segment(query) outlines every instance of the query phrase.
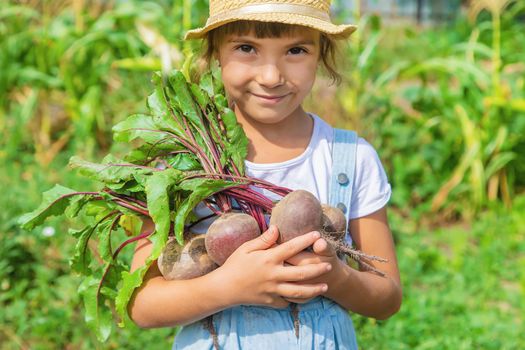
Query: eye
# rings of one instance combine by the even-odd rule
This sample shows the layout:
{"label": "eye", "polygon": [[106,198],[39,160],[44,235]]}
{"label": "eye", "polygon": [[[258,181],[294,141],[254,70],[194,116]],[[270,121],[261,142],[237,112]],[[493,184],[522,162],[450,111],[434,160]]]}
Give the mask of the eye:
{"label": "eye", "polygon": [[294,47],[289,50],[289,52],[293,55],[297,55],[303,53],[307,53],[309,52],[305,49],[301,47]]}
{"label": "eye", "polygon": [[253,49],[254,50],[253,46],[245,44],[244,44],[236,47],[236,50],[240,50],[241,51],[244,53],[251,53]]}

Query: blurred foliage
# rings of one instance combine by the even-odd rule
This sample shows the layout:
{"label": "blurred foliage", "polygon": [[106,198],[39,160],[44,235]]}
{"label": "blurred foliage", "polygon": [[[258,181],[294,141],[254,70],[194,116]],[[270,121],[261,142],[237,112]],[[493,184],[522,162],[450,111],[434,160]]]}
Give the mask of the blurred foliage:
{"label": "blurred foliage", "polygon": [[404,294],[403,306],[400,312],[387,321],[377,321],[353,315],[360,345],[365,349],[452,349],[456,350],[483,349],[522,349],[525,345],[525,335],[522,331],[525,324],[525,235],[525,195],[515,199],[512,212],[508,210],[501,204],[490,205],[490,210],[479,215],[476,221],[471,224],[461,224],[441,227],[430,230],[415,230],[407,227],[406,220],[400,217],[391,216],[398,247],[398,258],[401,271]]}
{"label": "blurred foliage", "polygon": [[422,219],[430,213],[434,221],[462,218],[471,219],[491,202],[500,200],[510,207],[512,197],[525,187],[524,175],[525,134],[525,53],[520,48],[525,42],[523,35],[524,23],[517,19],[525,14],[524,2],[499,1],[500,7],[480,7],[471,12],[471,20],[460,16],[456,22],[427,30],[413,27],[389,25],[386,29],[377,16],[361,15],[360,28],[347,50],[349,59],[342,71],[347,72],[347,80],[332,97],[337,100],[336,124],[356,129],[375,144],[384,160],[394,188],[393,204],[410,215]]}
{"label": "blurred foliage", "polygon": [[[305,107],[336,125],[355,129],[378,149],[393,186],[391,224],[396,238],[406,297],[401,312],[385,323],[354,316],[360,344],[364,349],[517,349],[525,347],[523,334],[525,289],[524,231],[525,189],[525,27],[525,4],[521,1],[484,1],[477,1],[453,23],[427,28],[395,23],[383,24],[380,18],[355,10],[353,16],[360,19],[360,29],[341,50],[346,59],[339,64],[345,80],[340,87],[329,86],[321,75]],[[0,349],[58,349],[169,348],[175,330],[118,329],[107,343],[100,344],[86,327],[77,290],[79,279],[71,273],[68,264],[75,242],[65,232],[76,223],[50,220],[45,228],[26,233],[15,225],[18,216],[37,207],[42,192],[59,183],[72,188],[91,190],[94,185],[66,168],[67,161],[72,154],[97,161],[103,153],[123,151],[113,147],[109,130],[128,114],[144,111],[152,71],[182,67],[184,58],[197,52],[199,43],[181,41],[184,31],[202,24],[207,16],[207,0],[108,1],[97,0],[17,1],[0,0],[0,134],[0,179],[4,195],[0,197],[0,317]]]}

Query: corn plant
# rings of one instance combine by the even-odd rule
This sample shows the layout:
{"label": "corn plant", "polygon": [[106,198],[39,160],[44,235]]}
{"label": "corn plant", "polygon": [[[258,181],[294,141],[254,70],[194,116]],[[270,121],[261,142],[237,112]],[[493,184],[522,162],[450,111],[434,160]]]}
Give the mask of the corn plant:
{"label": "corn plant", "polygon": [[[33,149],[38,162],[46,167],[60,151],[67,150],[89,156],[96,150],[110,147],[110,127],[127,113],[116,105],[130,104],[147,84],[149,72],[162,68],[166,71],[182,66],[183,33],[203,17],[204,2],[177,1],[173,3],[167,1],[145,2],[139,1],[119,2],[79,1],[54,2],[27,1],[23,2],[1,1],[0,13],[0,130],[8,135],[3,154],[15,158],[21,149]],[[185,26],[179,26],[178,17],[184,18]],[[127,110],[136,108],[136,103]]]}
{"label": "corn plant", "polygon": [[[422,212],[439,212],[449,217],[474,215],[491,201],[500,200],[510,206],[513,195],[524,183],[517,174],[521,170],[524,124],[523,117],[523,53],[519,49],[519,33],[524,26],[515,20],[524,8],[509,2],[501,2],[491,14],[502,18],[488,22],[481,18],[478,24],[463,27],[466,35],[461,38],[461,32],[445,31],[438,28],[420,35],[417,29],[404,29],[398,33],[412,45],[408,52],[406,43],[398,40],[400,59],[391,51],[384,57],[381,51],[395,38],[386,34],[384,30],[374,30],[373,22],[360,28],[349,51],[352,65],[348,88],[341,88],[341,104],[348,124],[356,128],[377,146],[387,166],[395,189],[393,200],[396,206]],[[462,29],[461,18],[456,27]],[[485,37],[491,33],[490,41]]]}

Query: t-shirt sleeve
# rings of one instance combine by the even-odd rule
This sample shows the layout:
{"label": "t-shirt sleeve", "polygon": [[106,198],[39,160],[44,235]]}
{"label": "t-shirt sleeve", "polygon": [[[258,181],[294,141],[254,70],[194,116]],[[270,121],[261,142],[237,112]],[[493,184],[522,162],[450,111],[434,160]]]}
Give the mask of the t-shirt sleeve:
{"label": "t-shirt sleeve", "polygon": [[350,213],[350,219],[359,218],[371,214],[385,206],[388,202],[391,196],[391,188],[387,176],[376,151],[366,140],[359,138],[357,147],[356,164],[356,169],[353,187],[351,208]]}

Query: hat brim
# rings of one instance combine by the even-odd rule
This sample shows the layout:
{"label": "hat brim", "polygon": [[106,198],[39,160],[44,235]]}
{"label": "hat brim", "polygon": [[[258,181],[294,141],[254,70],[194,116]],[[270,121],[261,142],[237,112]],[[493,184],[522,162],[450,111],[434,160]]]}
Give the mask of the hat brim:
{"label": "hat brim", "polygon": [[258,13],[256,14],[245,14],[241,16],[231,17],[226,16],[215,22],[209,23],[204,27],[188,31],[184,38],[185,40],[200,39],[204,37],[206,33],[225,24],[242,20],[266,22],[275,22],[309,27],[338,38],[344,39],[351,35],[358,27],[354,25],[337,25],[318,18],[292,13]]}

